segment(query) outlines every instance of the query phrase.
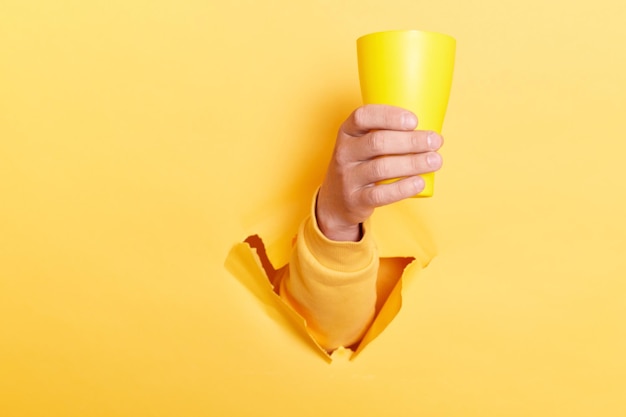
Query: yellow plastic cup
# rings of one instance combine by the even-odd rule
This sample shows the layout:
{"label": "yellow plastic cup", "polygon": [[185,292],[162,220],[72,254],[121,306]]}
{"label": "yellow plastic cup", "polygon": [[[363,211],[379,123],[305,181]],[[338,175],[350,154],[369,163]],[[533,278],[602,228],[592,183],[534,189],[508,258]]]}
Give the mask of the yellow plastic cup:
{"label": "yellow plastic cup", "polygon": [[[373,33],[360,37],[357,41],[357,51],[360,85],[364,104],[385,104],[406,108],[418,116],[418,129],[441,132],[450,93],[455,58],[456,42],[453,37],[439,33],[414,30],[398,30]],[[422,175],[425,181],[425,189],[414,197],[432,197],[434,190],[434,172]]]}

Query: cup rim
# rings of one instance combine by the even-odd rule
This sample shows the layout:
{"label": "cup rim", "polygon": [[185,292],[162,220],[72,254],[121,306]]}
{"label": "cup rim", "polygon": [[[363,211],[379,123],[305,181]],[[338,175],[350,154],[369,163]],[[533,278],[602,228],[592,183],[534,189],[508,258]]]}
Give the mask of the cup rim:
{"label": "cup rim", "polygon": [[378,31],[370,33],[361,36],[356,40],[359,41],[364,38],[372,36],[379,36],[387,34],[399,33],[416,34],[422,35],[439,37],[448,38],[456,43],[456,39],[452,36],[448,34],[440,32],[423,30],[417,29],[395,29],[393,30],[388,30]]}

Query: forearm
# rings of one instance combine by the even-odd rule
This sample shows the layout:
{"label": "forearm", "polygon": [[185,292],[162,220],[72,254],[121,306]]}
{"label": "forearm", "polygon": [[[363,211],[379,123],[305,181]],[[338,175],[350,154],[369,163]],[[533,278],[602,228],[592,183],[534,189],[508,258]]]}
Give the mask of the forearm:
{"label": "forearm", "polygon": [[330,240],[318,229],[314,211],[301,225],[296,244],[289,265],[289,274],[281,282],[279,291],[282,297],[306,319],[309,330],[321,346],[328,350],[332,350],[340,346],[351,346],[360,340],[369,327],[375,315],[376,293],[376,281],[379,262],[376,247],[365,223],[363,236],[359,242],[339,242]]}

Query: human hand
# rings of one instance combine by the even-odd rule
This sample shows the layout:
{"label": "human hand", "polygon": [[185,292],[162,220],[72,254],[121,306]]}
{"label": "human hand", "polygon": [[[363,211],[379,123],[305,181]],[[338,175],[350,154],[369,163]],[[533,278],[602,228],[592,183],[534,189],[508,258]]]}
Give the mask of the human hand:
{"label": "human hand", "polygon": [[[366,105],[356,109],[341,126],[338,133],[332,158],[317,198],[316,213],[319,228],[327,238],[337,241],[358,241],[361,237],[361,224],[370,217],[375,208],[409,198],[420,192],[424,187],[424,180],[418,175],[438,170],[442,164],[442,158],[437,152],[443,142],[443,138],[435,132],[415,130],[418,123],[417,117],[409,111],[401,108],[385,105]],[[392,183],[381,184],[377,182],[396,178],[402,178]]]}

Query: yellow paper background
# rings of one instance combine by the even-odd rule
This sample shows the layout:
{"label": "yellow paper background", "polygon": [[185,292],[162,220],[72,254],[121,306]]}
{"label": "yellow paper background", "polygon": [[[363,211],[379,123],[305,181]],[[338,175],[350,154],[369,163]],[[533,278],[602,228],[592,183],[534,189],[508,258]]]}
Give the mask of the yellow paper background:
{"label": "yellow paper background", "polygon": [[[626,412],[626,218],[623,115],[626,104],[626,11],[622,1],[608,0],[591,2],[411,1],[204,2],[200,1],[82,1],[4,0],[0,6],[0,416],[400,415],[445,416],[623,416]],[[354,360],[326,363],[281,312],[261,301],[225,269],[224,261],[232,246],[254,232],[262,236],[274,261],[279,264],[323,174],[338,125],[359,102],[355,39],[365,33],[406,27],[444,32],[457,38],[457,59],[452,93],[443,132],[445,168],[437,175],[437,194],[433,199],[407,202],[380,212],[377,232],[383,256],[412,256],[416,229],[437,245],[437,257],[404,288],[403,308],[391,325]]]}

